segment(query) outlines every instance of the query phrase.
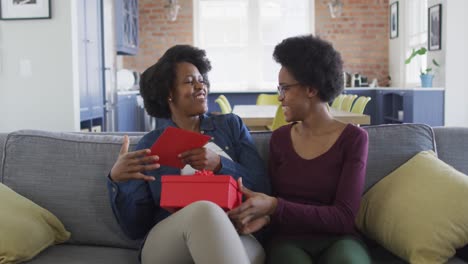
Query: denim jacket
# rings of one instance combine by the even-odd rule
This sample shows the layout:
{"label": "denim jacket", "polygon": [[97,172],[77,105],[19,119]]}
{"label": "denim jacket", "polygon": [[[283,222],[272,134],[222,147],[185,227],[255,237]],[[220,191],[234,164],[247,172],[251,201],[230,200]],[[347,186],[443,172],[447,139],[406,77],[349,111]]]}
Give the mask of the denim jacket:
{"label": "denim jacket", "polygon": [[[202,115],[200,127],[201,133],[211,136],[211,141],[223,149],[233,160],[221,156],[221,170],[216,174],[230,175],[237,179],[242,176],[244,186],[254,191],[270,194],[270,184],[265,172],[264,163],[257,152],[250,134],[240,118],[232,113],[227,115]],[[171,214],[160,207],[161,175],[180,175],[180,169],[166,166],[162,166],[158,169],[146,172],[147,175],[155,176],[156,181],[148,182],[141,180],[132,180],[121,183],[117,183],[108,178],[108,189],[113,213],[124,232],[132,239],[143,239],[153,226]],[[136,150],[150,148],[156,140],[168,126],[177,126],[171,119],[158,119],[158,128],[145,135],[137,145]]]}

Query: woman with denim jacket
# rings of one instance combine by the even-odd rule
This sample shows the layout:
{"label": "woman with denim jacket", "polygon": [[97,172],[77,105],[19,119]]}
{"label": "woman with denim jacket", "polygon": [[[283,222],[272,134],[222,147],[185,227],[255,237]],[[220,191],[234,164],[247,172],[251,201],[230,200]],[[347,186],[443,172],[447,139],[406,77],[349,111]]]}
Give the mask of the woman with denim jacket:
{"label": "woman with denim jacket", "polygon": [[366,131],[356,126],[335,120],[328,110],[328,103],[343,91],[342,62],[340,54],[327,42],[311,35],[287,38],[275,47],[273,57],[282,66],[279,72],[278,99],[281,103],[286,121],[292,122],[274,131],[270,139],[269,172],[274,197],[244,188],[244,193],[248,199],[238,207],[228,212],[241,233],[248,234],[268,225],[272,233],[267,249],[268,263],[330,263],[354,263],[365,264],[371,262],[365,246],[361,242],[354,223],[359,207],[364,184],[368,149],[368,139]]}
{"label": "woman with denim jacket", "polygon": [[[168,50],[157,62],[143,73],[140,82],[140,90],[148,114],[158,119],[158,128],[145,135],[138,144],[135,151],[128,152],[129,140],[125,137],[119,156],[108,177],[108,186],[113,212],[123,231],[132,239],[144,239],[140,254],[141,263],[262,263],[264,259],[263,248],[252,235],[239,236],[227,215],[219,206],[210,202],[196,202],[172,214],[159,207],[162,175],[193,174],[194,170],[210,170],[217,174],[231,175],[237,179],[242,177],[246,186],[260,192],[269,192],[269,184],[265,175],[263,163],[256,150],[249,132],[238,116],[232,114],[224,115],[206,115],[209,83],[207,73],[212,68],[203,50],[187,45],[176,45]],[[205,147],[194,149],[180,154],[180,158],[186,165],[182,170],[158,164],[158,156],[145,156],[150,153],[149,149],[168,126],[177,127],[211,136],[211,141]]]}

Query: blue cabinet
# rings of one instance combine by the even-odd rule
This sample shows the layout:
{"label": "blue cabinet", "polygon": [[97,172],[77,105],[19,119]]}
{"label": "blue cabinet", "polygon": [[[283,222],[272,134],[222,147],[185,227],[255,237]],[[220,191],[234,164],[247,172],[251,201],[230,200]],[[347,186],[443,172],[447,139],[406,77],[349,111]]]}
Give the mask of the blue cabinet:
{"label": "blue cabinet", "polygon": [[97,124],[102,127],[104,115],[104,89],[102,45],[102,1],[88,0],[79,1],[78,8],[79,50],[79,76],[80,98],[80,119],[82,128],[90,129]]}
{"label": "blue cabinet", "polygon": [[432,126],[444,126],[444,90],[429,90],[431,89],[419,90],[415,89],[411,90],[389,90],[381,89],[377,91],[377,100],[380,105],[378,115],[382,123],[420,123]]}
{"label": "blue cabinet", "polygon": [[136,93],[128,92],[123,92],[118,94],[117,107],[117,125],[116,127],[118,132],[125,132],[142,131],[141,122],[142,124],[140,107],[137,102],[137,97],[140,96]]}
{"label": "blue cabinet", "polygon": [[138,0],[116,0],[115,10],[116,32],[116,46],[117,54],[122,55],[136,55],[138,51],[139,41],[139,21]]}
{"label": "blue cabinet", "polygon": [[365,109],[364,114],[370,115],[372,125],[395,123],[421,123],[433,126],[444,126],[444,90],[431,88],[402,89],[392,88],[351,88],[345,89],[343,93],[348,94],[355,94],[359,96],[368,96],[372,98]]}

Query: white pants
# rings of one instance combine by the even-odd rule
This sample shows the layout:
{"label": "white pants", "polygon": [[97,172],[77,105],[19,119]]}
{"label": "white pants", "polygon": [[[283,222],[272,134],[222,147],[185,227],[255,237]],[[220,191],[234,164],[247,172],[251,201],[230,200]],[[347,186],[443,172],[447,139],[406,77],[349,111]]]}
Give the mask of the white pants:
{"label": "white pants", "polygon": [[245,236],[239,236],[227,215],[221,208],[212,202],[204,201],[200,201],[192,204],[178,211],[154,226],[148,235],[142,250],[141,259],[143,264],[169,263],[226,264],[243,264],[252,263],[257,264],[264,263],[265,258],[265,254],[263,249],[259,242],[251,235]]}

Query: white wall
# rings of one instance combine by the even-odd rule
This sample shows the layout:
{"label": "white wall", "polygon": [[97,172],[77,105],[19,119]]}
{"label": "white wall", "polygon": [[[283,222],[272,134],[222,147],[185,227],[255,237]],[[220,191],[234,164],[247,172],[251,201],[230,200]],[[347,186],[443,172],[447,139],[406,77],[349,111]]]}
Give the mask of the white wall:
{"label": "white wall", "polygon": [[[428,7],[438,4],[442,4],[442,49],[435,51],[428,51],[428,66],[434,57],[440,64],[441,68],[436,69],[433,86],[438,87],[445,87],[445,126],[468,126],[468,104],[465,102],[468,97],[468,82],[466,81],[468,56],[468,31],[462,25],[468,25],[468,16],[465,14],[468,9],[468,1],[464,0],[428,0]],[[405,76],[404,51],[406,43],[405,19],[407,19],[405,9],[405,1],[399,1],[399,14],[400,21],[398,38],[390,40],[389,47],[389,71],[392,78],[392,86],[405,87]],[[397,0],[391,0],[390,4]]]}
{"label": "white wall", "polygon": [[[446,87],[446,69],[447,65],[446,64],[447,26],[447,0],[428,0],[428,8],[438,4],[442,4],[442,26],[441,30],[442,36],[441,46],[441,50],[435,50],[427,52],[427,65],[432,67],[432,59],[434,59],[443,67],[433,67],[434,71],[434,75],[433,86],[436,87]],[[467,1],[465,0],[452,0],[449,2],[463,1]],[[458,36],[451,36],[456,38]]]}
{"label": "white wall", "polygon": [[[468,126],[468,103],[467,105],[468,93],[467,71],[468,55],[468,31],[465,26],[468,25],[468,17],[466,13],[468,10],[468,1],[464,0],[450,0],[442,7],[446,9],[445,17],[442,21],[447,25],[442,27],[443,38],[445,37],[446,41],[441,43],[446,45],[441,47],[445,50],[445,60],[446,64],[445,79],[446,88],[445,99],[445,124],[448,126]],[[446,34],[443,33],[445,30]]]}
{"label": "white wall", "polygon": [[388,35],[389,41],[389,74],[391,78],[391,87],[405,87],[405,74],[406,74],[404,61],[405,57],[406,30],[405,23],[406,25],[406,14],[405,1],[389,0],[389,7],[393,2],[398,2],[399,19],[398,32],[398,38],[390,39]]}
{"label": "white wall", "polygon": [[0,132],[8,132],[20,129],[38,129],[58,131],[79,131],[79,93],[73,69],[73,57],[73,41],[77,39],[71,35],[77,31],[72,29],[75,10],[74,5],[76,1],[52,1],[52,19],[0,21],[0,128]]}

